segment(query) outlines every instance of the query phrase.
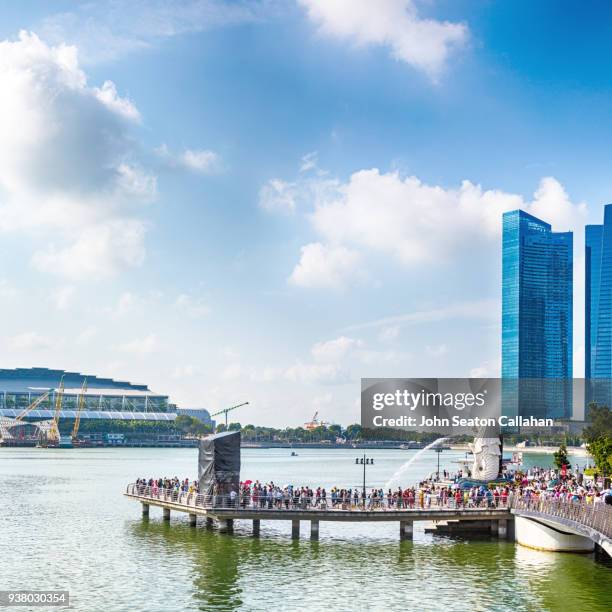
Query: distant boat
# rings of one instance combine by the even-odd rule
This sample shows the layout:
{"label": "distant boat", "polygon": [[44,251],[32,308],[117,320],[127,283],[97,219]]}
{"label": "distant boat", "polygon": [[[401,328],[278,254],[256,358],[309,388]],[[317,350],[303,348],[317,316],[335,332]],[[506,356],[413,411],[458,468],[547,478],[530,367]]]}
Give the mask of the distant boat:
{"label": "distant boat", "polygon": [[403,450],[409,450],[420,449],[424,448],[424,444],[420,442],[414,441],[409,441],[409,442],[402,444],[401,444],[399,448]]}
{"label": "distant boat", "polygon": [[292,451],[291,454],[291,456],[298,456],[298,455],[297,453]]}

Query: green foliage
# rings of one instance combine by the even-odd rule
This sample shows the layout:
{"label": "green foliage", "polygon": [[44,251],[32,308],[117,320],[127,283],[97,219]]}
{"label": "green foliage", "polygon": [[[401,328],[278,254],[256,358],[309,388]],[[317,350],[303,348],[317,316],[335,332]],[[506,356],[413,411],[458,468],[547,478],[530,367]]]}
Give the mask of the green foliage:
{"label": "green foliage", "polygon": [[598,470],[604,475],[608,475],[612,473],[612,412],[608,406],[598,404],[594,402],[589,405],[587,415],[590,425],[583,430],[583,437],[587,443],[587,448],[589,452],[594,459]]}
{"label": "green foliage", "polygon": [[597,468],[604,476],[612,474],[612,437],[603,437],[603,436],[589,443],[587,448],[592,457],[594,458]]}
{"label": "green foliage", "polygon": [[346,429],[346,437],[351,440],[356,440],[360,438],[362,433],[362,428],[360,424],[350,424]]}
{"label": "green foliage", "polygon": [[[82,419],[80,423],[79,434],[90,433],[123,433],[127,435],[139,434],[146,435],[173,434],[180,433],[173,421],[148,421],[126,420],[112,420]],[[60,419],[60,432],[67,433],[71,431],[74,423],[74,419]]]}
{"label": "green foliage", "polygon": [[200,436],[208,434],[212,432],[212,427],[206,424],[199,419],[195,417],[187,415],[179,415],[174,421],[176,428],[184,434],[187,434],[195,436]]}
{"label": "green foliage", "polygon": [[587,415],[590,425],[583,430],[583,437],[588,444],[600,438],[612,438],[612,412],[609,407],[604,405],[600,406],[594,402],[589,405]]}
{"label": "green foliage", "polygon": [[566,445],[565,444],[561,444],[558,450],[554,454],[554,460],[555,466],[560,470],[564,465],[568,465],[569,463]]}

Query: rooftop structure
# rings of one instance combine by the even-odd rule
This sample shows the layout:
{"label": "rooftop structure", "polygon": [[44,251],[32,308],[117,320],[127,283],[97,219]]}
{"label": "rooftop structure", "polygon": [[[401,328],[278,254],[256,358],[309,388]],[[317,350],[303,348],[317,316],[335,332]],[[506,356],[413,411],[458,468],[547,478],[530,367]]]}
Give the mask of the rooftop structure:
{"label": "rooftop structure", "polygon": [[85,393],[85,404],[81,415],[82,419],[158,420],[171,421],[176,418],[176,407],[168,402],[168,395],[161,395],[150,390],[147,385],[138,384],[69,371],[40,368],[19,368],[15,369],[0,369],[0,417],[16,417],[35,399],[51,390],[48,398],[28,414],[28,419],[53,419],[56,400],[60,383],[63,379],[64,388],[60,418],[75,418],[78,399],[82,392],[83,382],[87,380],[87,389]]}

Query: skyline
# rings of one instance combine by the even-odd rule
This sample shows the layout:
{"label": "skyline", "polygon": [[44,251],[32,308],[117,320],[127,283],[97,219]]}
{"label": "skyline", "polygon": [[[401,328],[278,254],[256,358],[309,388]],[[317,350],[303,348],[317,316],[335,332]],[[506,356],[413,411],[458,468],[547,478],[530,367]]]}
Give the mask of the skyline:
{"label": "skyline", "polygon": [[385,0],[375,12],[367,2],[300,0],[296,2],[136,1],[127,8],[111,0],[99,3],[57,2],[52,8],[33,1],[0,7],[0,300],[2,317],[0,363],[4,368],[37,366],[82,371],[144,383],[182,405],[216,410],[247,399],[253,406],[239,420],[272,425],[302,424],[318,409],[325,420],[346,423],[358,420],[359,377],[490,376],[500,375],[501,214],[519,208],[552,224],[553,231],[574,231],[574,372],[584,372],[584,225],[601,222],[601,205],[612,199],[606,177],[612,160],[608,116],[612,92],[604,77],[612,62],[606,51],[612,24],[604,3],[594,2],[589,12],[559,10],[554,3],[420,2]]}

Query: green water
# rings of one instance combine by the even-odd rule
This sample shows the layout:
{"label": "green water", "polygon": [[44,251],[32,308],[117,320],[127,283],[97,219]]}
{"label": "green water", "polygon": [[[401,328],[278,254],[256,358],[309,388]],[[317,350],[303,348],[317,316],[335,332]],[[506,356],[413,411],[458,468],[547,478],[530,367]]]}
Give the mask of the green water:
{"label": "green water", "polygon": [[[142,521],[139,505],[121,496],[125,484],[139,476],[195,476],[196,449],[102,449],[90,450],[0,449],[0,589],[69,589],[72,609],[81,611],[260,610],[494,610],[498,611],[577,610],[584,612],[610,609],[612,605],[612,564],[595,561],[594,556],[539,552],[488,538],[464,541],[429,535],[417,526],[413,542],[399,542],[397,524],[321,523],[320,542],[309,542],[307,522],[300,541],[291,541],[286,522],[262,522],[260,539],[252,538],[249,522],[236,521],[234,536],[187,526],[187,516],[173,515],[170,525],[161,521],[161,510],[152,507],[150,520]],[[363,474],[353,461],[358,452],[351,450],[301,450],[296,458],[285,449],[243,451],[242,477],[288,484],[359,486]],[[367,472],[368,486],[380,486],[416,451],[370,451],[376,462]],[[415,463],[406,475],[406,485],[436,468],[436,455],[432,452]],[[462,454],[445,451],[440,465],[454,470]],[[531,464],[547,463],[547,457],[528,457]]]}

